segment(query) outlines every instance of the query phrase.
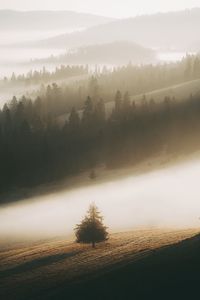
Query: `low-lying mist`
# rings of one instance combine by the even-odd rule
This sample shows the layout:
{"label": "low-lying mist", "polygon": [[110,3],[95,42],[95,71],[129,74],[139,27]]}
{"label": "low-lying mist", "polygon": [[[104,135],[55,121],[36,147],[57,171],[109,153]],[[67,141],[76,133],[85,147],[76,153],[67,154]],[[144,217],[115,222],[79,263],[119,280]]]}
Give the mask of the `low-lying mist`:
{"label": "low-lying mist", "polygon": [[44,196],[34,198],[30,200],[23,200],[17,203],[3,206],[0,209],[0,239],[5,240],[9,239],[20,240],[24,238],[29,239],[36,239],[47,238],[65,235],[66,237],[73,234],[73,229],[77,223],[79,223],[87,210],[90,203],[95,202],[104,217],[104,222],[109,228],[110,232],[127,230],[142,226],[179,227],[192,227],[199,226],[200,205],[199,194],[200,160],[188,163],[137,176],[131,176],[108,182],[80,188],[68,191],[68,190]]}

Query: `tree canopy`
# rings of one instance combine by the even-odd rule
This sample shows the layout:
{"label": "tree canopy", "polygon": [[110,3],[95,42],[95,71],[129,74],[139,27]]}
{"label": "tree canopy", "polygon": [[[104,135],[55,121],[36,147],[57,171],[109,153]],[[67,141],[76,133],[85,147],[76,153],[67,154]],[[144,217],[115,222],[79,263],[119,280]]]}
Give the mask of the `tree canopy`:
{"label": "tree canopy", "polygon": [[[83,85],[79,87],[75,86],[63,87],[57,84],[53,84],[47,87],[40,96],[34,99],[24,96],[18,99],[15,97],[0,110],[0,192],[6,192],[16,188],[32,187],[47,182],[51,182],[69,176],[75,175],[85,171],[96,170],[100,167],[113,168],[137,164],[144,160],[151,159],[156,156],[168,156],[180,155],[200,149],[200,95],[194,91],[193,95],[181,95],[176,99],[163,93],[156,99],[145,97],[145,90],[149,89],[145,83],[149,82],[152,88],[159,86],[163,84],[169,84],[173,77],[179,80],[184,77],[185,61],[174,65],[172,69],[168,66],[147,66],[141,67],[127,66],[115,71],[110,74],[106,74],[89,79],[87,88]],[[141,79],[140,87],[143,93],[136,101],[131,83],[137,83],[136,77]],[[193,56],[186,59],[188,65],[197,70],[199,65]],[[5,202],[8,198],[1,196],[0,202]],[[112,91],[111,97],[106,96]]]}
{"label": "tree canopy", "polygon": [[80,224],[77,225],[75,229],[76,239],[77,243],[92,243],[92,246],[95,247],[95,243],[98,243],[104,241],[108,239],[108,236],[107,227],[103,225],[103,221],[102,223],[103,218],[100,214],[96,205],[95,204],[91,204],[87,213],[87,214]]}

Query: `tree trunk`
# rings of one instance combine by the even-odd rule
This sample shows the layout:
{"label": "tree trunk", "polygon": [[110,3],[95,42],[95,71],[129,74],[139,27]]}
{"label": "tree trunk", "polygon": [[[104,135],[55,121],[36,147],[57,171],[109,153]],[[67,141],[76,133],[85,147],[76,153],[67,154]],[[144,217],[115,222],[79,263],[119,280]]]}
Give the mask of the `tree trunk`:
{"label": "tree trunk", "polygon": [[95,248],[95,243],[96,242],[92,241],[92,247]]}

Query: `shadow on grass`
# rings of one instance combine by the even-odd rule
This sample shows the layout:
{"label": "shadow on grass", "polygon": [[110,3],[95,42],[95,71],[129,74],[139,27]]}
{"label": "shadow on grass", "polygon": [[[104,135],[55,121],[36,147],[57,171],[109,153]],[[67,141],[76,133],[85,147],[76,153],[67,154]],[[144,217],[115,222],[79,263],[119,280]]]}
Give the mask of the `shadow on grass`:
{"label": "shadow on grass", "polygon": [[48,266],[51,264],[59,262],[63,260],[74,256],[80,253],[81,251],[80,249],[79,251],[75,251],[67,253],[60,254],[42,257],[43,258],[37,258],[31,261],[29,261],[14,267],[0,272],[0,278],[4,278],[9,276],[18,274],[36,269],[41,267]]}
{"label": "shadow on grass", "polygon": [[[120,266],[117,262],[108,268],[105,266],[103,271],[91,275],[86,272],[84,275],[77,279],[61,281],[58,273],[58,280],[53,286],[50,279],[45,278],[45,286],[42,280],[37,289],[33,289],[32,282],[28,282],[21,287],[21,290],[15,292],[14,297],[8,296],[8,290],[4,291],[5,297],[1,299],[12,300],[80,300],[159,300],[192,300],[200,299],[200,234],[194,237],[173,245],[163,247],[154,251],[150,251],[146,256],[139,256],[137,260],[130,261]],[[41,258],[6,271],[7,275],[20,273],[24,271],[27,271],[57,262],[73,256],[82,251],[74,251],[74,252]]]}
{"label": "shadow on grass", "polygon": [[73,283],[60,290],[52,291],[42,299],[47,300],[67,299],[68,296],[70,300],[94,300],[143,300],[186,300],[200,299],[200,239],[200,235],[199,235],[173,245],[164,247],[149,253],[146,257],[142,257],[135,261],[131,262],[124,266],[117,268],[113,266],[103,274],[100,274],[93,278],[89,277],[79,283]]}

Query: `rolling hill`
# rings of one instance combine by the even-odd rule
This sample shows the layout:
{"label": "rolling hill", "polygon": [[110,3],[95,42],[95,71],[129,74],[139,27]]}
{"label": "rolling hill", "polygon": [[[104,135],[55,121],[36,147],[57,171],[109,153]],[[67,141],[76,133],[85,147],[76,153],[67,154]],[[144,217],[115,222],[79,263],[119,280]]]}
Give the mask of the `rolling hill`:
{"label": "rolling hill", "polygon": [[112,21],[114,19],[101,16],[89,14],[82,13],[78,13],[71,11],[24,11],[4,10],[0,10],[0,31],[37,31],[35,30],[47,31],[63,29],[67,30],[69,29],[84,28],[101,24]]}
{"label": "rolling hill", "polygon": [[[194,80],[185,82],[167,87],[160,89],[153,90],[148,92],[136,95],[132,95],[130,99],[131,99],[131,101],[139,102],[145,96],[146,100],[149,101],[154,98],[154,101],[159,102],[163,101],[166,96],[172,98],[176,98],[176,100],[185,100],[189,98],[191,94],[192,95],[194,96],[199,94],[200,92],[200,79],[196,79]],[[114,107],[115,103],[114,101],[109,101],[105,103],[106,111],[108,117],[111,113]],[[68,113],[62,115],[58,117],[58,123],[63,125],[65,123],[66,119],[68,119],[70,114]],[[82,110],[79,110],[79,113],[81,117],[82,115]]]}
{"label": "rolling hill", "polygon": [[151,63],[156,61],[156,55],[154,51],[150,49],[141,46],[133,42],[121,41],[111,43],[92,45],[69,50],[67,53],[59,56],[52,56],[46,59],[40,60],[36,60],[35,62],[45,63],[49,63],[80,64],[106,64],[110,65],[115,64],[113,65],[128,64],[130,61],[134,64]]}
{"label": "rolling hill", "polygon": [[[198,267],[195,263],[199,261],[199,237],[192,237],[199,233],[198,229],[177,230],[141,229],[128,232],[112,234],[107,242],[97,245],[96,249],[92,249],[91,245],[82,245],[61,239],[46,241],[40,241],[35,244],[31,243],[22,245],[9,246],[1,249],[0,256],[1,263],[0,270],[0,291],[2,298],[7,300],[16,299],[27,299],[31,300],[36,299],[71,299],[109,299],[148,299],[144,297],[157,291],[163,296],[177,290],[182,283],[182,293],[187,288],[184,284],[184,277],[194,279],[196,276],[197,284],[199,281],[197,273],[189,274],[190,269],[197,271]],[[195,282],[188,281],[189,286]],[[177,287],[173,286],[176,282],[177,279]],[[190,238],[191,240],[182,241]],[[179,299],[171,297],[170,299]]]}
{"label": "rolling hill", "polygon": [[118,20],[101,25],[95,26],[84,31],[71,34],[67,34],[56,36],[56,37],[40,41],[34,44],[28,44],[37,47],[55,47],[59,48],[74,47],[79,47],[83,45],[90,45],[94,44],[107,43],[124,40],[137,43],[146,47],[164,49],[173,49],[185,51],[186,50],[193,50],[192,46],[197,40],[198,42],[197,30],[200,26],[200,8],[194,8],[194,9],[175,12],[161,13],[150,15],[145,15],[127,19]]}

